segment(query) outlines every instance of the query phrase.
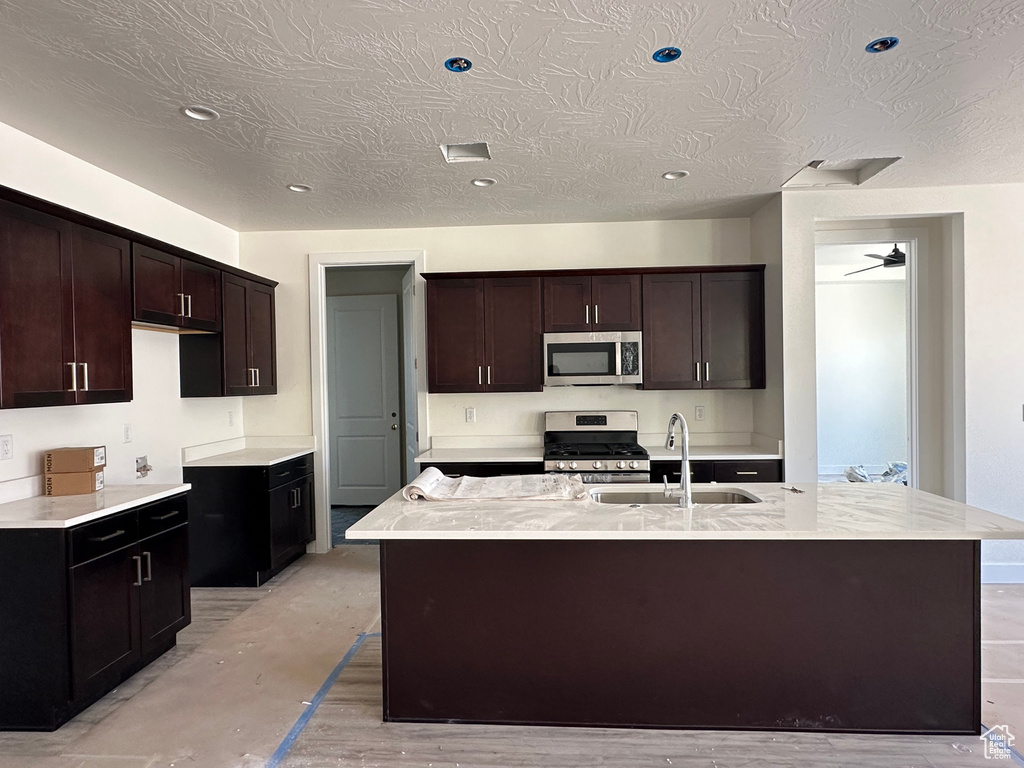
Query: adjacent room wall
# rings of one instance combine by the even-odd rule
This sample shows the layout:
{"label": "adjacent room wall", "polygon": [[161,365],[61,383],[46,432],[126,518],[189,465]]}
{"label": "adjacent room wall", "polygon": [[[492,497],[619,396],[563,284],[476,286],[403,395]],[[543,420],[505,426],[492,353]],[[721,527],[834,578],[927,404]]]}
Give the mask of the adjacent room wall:
{"label": "adjacent room wall", "polygon": [[[308,433],[311,428],[309,362],[308,254],[368,251],[425,250],[427,271],[542,269],[751,263],[750,228],[747,219],[720,220],[431,228],[419,229],[244,233],[240,234],[242,267],[278,280],[278,338],[289,342],[279,362],[280,393],[274,403],[246,403],[247,434],[259,435]],[[735,432],[749,434],[753,428],[752,392],[646,392],[628,388],[559,388],[531,394],[431,395],[427,398],[430,436],[540,435],[543,410],[627,407],[640,411],[641,431],[660,432],[675,409],[691,415],[695,404],[707,405],[708,420],[691,425],[695,432]],[[477,423],[466,424],[464,407],[477,408]]]}
{"label": "adjacent room wall", "polygon": [[[813,481],[817,466],[816,443],[814,339],[814,246],[816,221],[934,216],[951,217],[942,226],[952,241],[942,247],[954,272],[943,276],[952,316],[962,313],[965,331],[961,340],[953,332],[951,358],[944,363],[952,377],[958,369],[964,371],[963,412],[960,416],[957,392],[945,395],[954,433],[963,430],[965,473],[963,494],[969,504],[1020,519],[1024,517],[1021,501],[1024,496],[1024,427],[1020,381],[1024,380],[1024,339],[1018,331],[1024,296],[1024,274],[1019,255],[1024,236],[1024,217],[1020,216],[1024,185],[986,185],[982,186],[883,190],[804,191],[783,193],[783,278],[785,426],[787,480]],[[985,579],[1024,581],[1024,542],[985,542]],[[957,270],[962,257],[963,289],[961,298]],[[958,451],[955,438],[950,451]]]}
{"label": "adjacent room wall", "polygon": [[781,439],[784,435],[784,399],[783,384],[784,374],[782,353],[783,303],[782,299],[783,277],[782,195],[776,194],[750,218],[750,236],[751,262],[766,264],[765,278],[766,389],[753,392],[753,432]]}
{"label": "adjacent room wall", "polygon": [[[146,454],[154,470],[144,482],[179,482],[181,478],[180,447],[242,436],[244,430],[241,398],[185,400],[179,399],[177,337],[170,333],[133,330],[134,401],[130,403],[5,410],[0,412],[0,434],[14,435],[15,459],[0,462],[0,501],[41,494],[41,455],[46,449],[67,445],[105,444],[108,449],[108,484],[135,483],[134,457]],[[229,264],[238,263],[238,235],[234,231],[14,129],[0,123],[0,184],[129,228]],[[122,425],[132,423],[133,442],[122,443]],[[228,411],[234,412],[234,426],[228,427]]]}

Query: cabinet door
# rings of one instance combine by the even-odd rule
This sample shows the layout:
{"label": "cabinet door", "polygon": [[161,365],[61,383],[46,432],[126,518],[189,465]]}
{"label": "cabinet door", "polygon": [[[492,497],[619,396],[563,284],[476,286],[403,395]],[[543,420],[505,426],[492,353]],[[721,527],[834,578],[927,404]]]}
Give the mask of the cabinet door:
{"label": "cabinet door", "polygon": [[643,389],[700,389],[703,371],[699,372],[701,335],[700,328],[700,274],[649,274],[643,276]]}
{"label": "cabinet door", "polygon": [[248,314],[246,300],[246,280],[224,273],[222,280],[222,349],[224,385],[224,395],[248,395],[251,382],[250,359],[247,342],[247,332]]}
{"label": "cabinet door", "polygon": [[249,281],[246,287],[247,323],[250,366],[254,369],[254,382],[247,394],[276,394],[276,358],[274,288]]}
{"label": "cabinet door", "polygon": [[621,331],[641,329],[641,283],[639,275],[600,275],[591,277],[591,293],[592,311],[591,316],[594,331]]}
{"label": "cabinet door", "polygon": [[702,273],[701,278],[701,354],[705,388],[763,388],[765,384],[764,310],[763,297],[763,275],[759,272],[738,272]]}
{"label": "cabinet door", "polygon": [[270,567],[274,568],[287,559],[294,553],[298,544],[298,536],[296,522],[296,507],[295,492],[297,483],[291,483],[270,490],[268,494],[270,531]]}
{"label": "cabinet door", "polygon": [[181,325],[191,329],[217,332],[221,330],[221,270],[183,259],[180,260],[181,292],[186,298],[186,315]]}
{"label": "cabinet door", "polygon": [[143,653],[168,643],[178,631],[189,624],[191,615],[190,606],[190,585],[188,567],[188,525],[181,525],[143,540],[139,544],[143,574],[140,596],[141,649]]}
{"label": "cabinet door", "polygon": [[433,392],[478,392],[484,390],[484,289],[482,279],[454,278],[427,281],[427,297],[428,391]]}
{"label": "cabinet door", "polygon": [[543,278],[544,302],[544,333],[584,332],[592,330],[591,277],[584,275],[573,275],[569,276],[547,277]]}
{"label": "cabinet door", "polygon": [[735,460],[733,461],[715,461],[713,473],[715,482],[719,483],[740,482],[781,482],[781,462],[774,460]]}
{"label": "cabinet door", "polygon": [[133,319],[140,321],[170,326],[177,326],[181,324],[184,311],[184,303],[181,288],[181,260],[177,257],[138,243],[132,243],[133,299]]}
{"label": "cabinet door", "polygon": [[295,491],[296,505],[293,512],[297,544],[303,546],[315,540],[315,520],[313,494],[313,475],[307,475],[295,483]]}
{"label": "cabinet door", "polygon": [[100,403],[130,401],[132,397],[131,337],[131,270],[129,241],[98,231],[75,225],[73,231],[73,272],[75,343],[75,360],[78,376],[77,403]]}
{"label": "cabinet door", "polygon": [[0,408],[74,404],[76,395],[71,390],[71,368],[68,363],[74,363],[74,328],[72,294],[72,227],[67,221],[0,201]]}
{"label": "cabinet door", "polygon": [[543,373],[541,319],[541,281],[539,277],[527,278],[489,278],[484,280],[486,368],[483,385],[487,391],[521,392],[528,391],[541,391],[543,387]]}
{"label": "cabinet door", "polygon": [[141,570],[141,557],[136,544],[73,567],[69,569],[69,611],[71,639],[71,666],[73,699],[80,699],[100,693],[117,683],[123,670],[140,658],[139,589]]}

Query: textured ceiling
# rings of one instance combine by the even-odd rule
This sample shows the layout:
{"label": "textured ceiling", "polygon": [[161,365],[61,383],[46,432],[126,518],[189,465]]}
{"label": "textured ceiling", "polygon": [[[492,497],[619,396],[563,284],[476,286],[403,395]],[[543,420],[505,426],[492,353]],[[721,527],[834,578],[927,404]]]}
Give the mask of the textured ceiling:
{"label": "textured ceiling", "polygon": [[[690,3],[611,0],[0,0],[0,120],[239,230],[396,227],[473,224],[661,219],[748,215],[808,160],[901,155],[905,159],[866,182],[871,188],[1024,181],[1024,3],[1007,0],[701,0]],[[445,165],[438,144],[489,141],[491,162]],[[205,104],[224,114],[213,124],[185,120],[177,109],[187,103]],[[890,33],[901,38],[900,46],[885,54],[866,54],[865,43]],[[683,56],[669,65],[652,62],[650,52],[666,44],[681,47]],[[442,61],[455,54],[472,58],[474,69],[460,75],[443,70]],[[311,183],[316,191],[301,195],[284,190],[288,182]],[[690,178],[669,183],[661,172],[688,169]],[[467,183],[480,175],[499,180],[484,190]]]}

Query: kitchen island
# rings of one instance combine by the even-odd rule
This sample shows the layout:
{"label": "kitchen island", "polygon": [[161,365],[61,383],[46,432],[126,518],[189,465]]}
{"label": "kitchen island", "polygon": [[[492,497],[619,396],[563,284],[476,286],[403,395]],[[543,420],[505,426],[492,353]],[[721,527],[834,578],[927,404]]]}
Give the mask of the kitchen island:
{"label": "kitchen island", "polygon": [[735,486],[759,499],[758,503],[701,505],[691,510],[657,504],[626,505],[579,501],[407,502],[398,493],[348,530],[348,537],[381,540],[384,720],[451,722],[676,728],[784,729],[919,733],[978,733],[980,725],[980,539],[1024,537],[1024,523],[895,484],[798,484],[799,494],[772,483]]}

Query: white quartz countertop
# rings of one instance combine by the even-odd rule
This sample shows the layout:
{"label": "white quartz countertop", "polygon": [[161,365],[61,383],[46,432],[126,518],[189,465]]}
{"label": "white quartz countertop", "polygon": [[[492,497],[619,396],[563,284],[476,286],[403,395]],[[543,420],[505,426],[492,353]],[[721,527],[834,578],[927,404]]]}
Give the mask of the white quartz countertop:
{"label": "white quartz countertop", "polygon": [[[440,463],[543,462],[543,446],[528,447],[440,448],[427,450],[415,458],[416,463]],[[690,446],[690,460],[775,460],[783,458],[780,452],[753,445],[710,445],[706,446]],[[680,449],[667,450],[663,443],[656,445],[646,444],[642,446],[649,452],[651,460],[681,460]]]}
{"label": "white quartz countertop", "polygon": [[226,467],[249,466],[271,466],[312,453],[314,449],[307,447],[252,447],[223,453],[183,462],[183,467]]}
{"label": "white quartz countertop", "polygon": [[141,485],[109,486],[95,493],[79,495],[51,497],[41,496],[0,504],[0,528],[67,528],[188,491],[191,484],[161,485]]}
{"label": "white quartz countertop", "polygon": [[[398,492],[345,532],[348,538],[367,539],[590,540],[707,540],[724,539],[833,540],[880,539],[927,540],[1024,539],[1024,521],[1012,519],[900,485],[884,483],[836,483],[795,485],[805,493],[795,493],[778,484],[693,485],[694,491],[741,489],[761,499],[760,503],[700,505],[688,510],[668,505],[648,505],[637,508],[624,505],[597,503],[590,499],[575,501],[406,501]],[[633,487],[655,491],[661,487],[653,484]],[[619,486],[588,486],[607,491]]]}

